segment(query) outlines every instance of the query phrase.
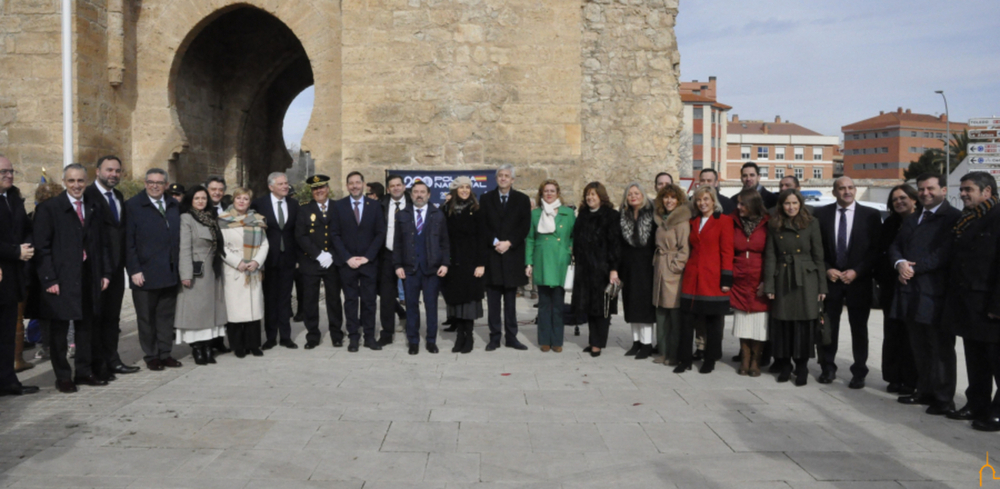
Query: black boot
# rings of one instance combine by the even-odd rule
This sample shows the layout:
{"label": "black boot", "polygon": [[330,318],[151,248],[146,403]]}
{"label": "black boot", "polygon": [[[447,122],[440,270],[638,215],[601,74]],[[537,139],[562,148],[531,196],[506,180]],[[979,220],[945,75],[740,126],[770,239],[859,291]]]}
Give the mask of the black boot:
{"label": "black boot", "polygon": [[796,359],[795,371],[796,377],[794,382],[796,386],[803,386],[807,384],[808,372],[808,357]]}
{"label": "black boot", "polygon": [[452,317],[448,317],[442,324],[449,326],[441,331],[446,332],[456,332],[459,328],[459,324],[463,321]]}
{"label": "black boot", "polygon": [[474,346],[474,336],[473,332],[474,326],[474,321],[470,320],[466,320],[464,329],[465,341],[464,346],[461,352],[463,354],[472,353]]}
{"label": "black boot", "polygon": [[191,344],[190,345],[193,359],[197,365],[207,365],[208,363],[201,342],[196,342]]}
{"label": "black boot", "polygon": [[632,346],[625,354],[625,356],[633,356],[637,354],[641,348],[642,347],[642,343],[638,341],[634,341]]}
{"label": "black boot", "polygon": [[790,379],[792,371],[792,366],[790,361],[791,360],[787,359],[782,362],[780,373],[777,378],[777,382],[788,382]]}
{"label": "black boot", "polygon": [[649,358],[653,350],[653,345],[643,344],[635,356],[635,360],[643,360]]}
{"label": "black boot", "polygon": [[454,328],[457,333],[454,346],[451,351],[454,353],[459,353],[465,348],[465,344],[467,340],[465,329],[464,320],[454,319],[451,327]]}
{"label": "black boot", "polygon": [[216,364],[217,362],[215,358],[214,352],[211,346],[211,341],[203,342],[203,352],[205,356],[207,363],[212,364]]}

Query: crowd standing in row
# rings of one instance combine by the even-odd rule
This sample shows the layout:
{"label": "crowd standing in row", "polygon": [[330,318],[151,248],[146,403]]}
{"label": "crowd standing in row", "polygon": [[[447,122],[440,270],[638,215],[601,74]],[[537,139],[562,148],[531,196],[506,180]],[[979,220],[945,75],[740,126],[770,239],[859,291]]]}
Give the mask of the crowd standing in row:
{"label": "crowd standing in row", "polygon": [[[732,335],[740,340],[737,374],[757,377],[769,363],[779,382],[807,383],[809,358],[818,357],[820,383],[834,382],[841,311],[846,307],[852,340],[851,388],[863,389],[868,371],[868,322],[875,282],[884,315],[883,376],[902,404],[928,405],[927,413],[972,422],[975,429],[1000,432],[1000,393],[991,398],[993,382],[1000,380],[1000,211],[995,178],[984,172],[972,172],[961,178],[962,211],[949,206],[943,176],[927,174],[891,190],[888,219],[856,201],[853,181],[844,176],[833,183],[836,203],[814,209],[807,204],[794,177],[782,178],[777,196],[760,186],[757,165],[747,162],[740,171],[744,188],[732,200],[718,193],[718,174],[704,169],[690,201],[668,173],[657,175],[652,201],[638,181],[627,185],[617,211],[602,183],[585,186],[577,210],[563,202],[559,182],[547,179],[538,188],[536,209],[528,196],[514,189],[515,169],[507,164],[497,171],[497,188],[477,198],[470,178],[455,178],[444,206],[430,205],[430,187],[417,181],[407,193],[402,177],[389,176],[382,199],[366,197],[364,175],[354,171],[346,177],[347,198],[331,201],[328,176],[315,175],[306,180],[313,198],[299,206],[284,173],[268,175],[268,194],[254,200],[251,190],[239,187],[228,197],[224,179],[215,176],[171,199],[167,172],[153,168],[145,173],[145,190],[127,201],[117,189],[123,165],[116,156],[99,159],[94,183],[87,186],[87,169],[77,163],[64,168],[62,194],[40,185],[34,215],[27,216],[10,161],[0,156],[0,394],[37,393],[38,387],[20,385],[14,372],[13,338],[19,303],[24,302],[24,317],[46,321],[57,390],[74,393],[79,385],[100,386],[140,368],[124,365],[117,353],[121,304],[127,274],[136,309],[139,338],[148,370],[180,367],[171,346],[187,342],[197,365],[215,364],[214,352],[227,352],[224,336],[237,357],[260,356],[273,347],[298,348],[291,336],[291,292],[297,283],[308,350],[320,345],[319,287],[326,289],[327,327],[333,347],[380,349],[393,342],[396,316],[405,312],[408,353],[419,354],[421,307],[424,303],[426,351],[437,354],[437,301],[440,293],[457,336],[452,352],[469,353],[474,349],[473,322],[484,316],[483,297],[488,302],[489,352],[501,346],[527,350],[517,339],[516,294],[531,278],[538,292],[538,345],[543,352],[563,350],[565,292],[572,289],[571,313],[586,318],[591,333],[585,352],[596,358],[606,349],[611,317],[618,312],[618,291],[634,342],[625,354],[655,361],[683,374],[699,359],[701,373],[711,373],[722,358],[724,315],[733,312]],[[963,336],[969,380],[968,405],[955,410],[955,334]],[[77,353],[69,366],[66,339],[70,322],[74,323]],[[405,309],[398,302],[397,281],[403,282]]]}

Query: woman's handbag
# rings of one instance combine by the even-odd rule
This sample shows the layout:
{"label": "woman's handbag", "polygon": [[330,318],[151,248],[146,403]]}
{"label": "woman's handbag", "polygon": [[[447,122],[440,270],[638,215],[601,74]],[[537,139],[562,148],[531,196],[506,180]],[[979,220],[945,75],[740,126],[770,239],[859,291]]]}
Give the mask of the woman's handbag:
{"label": "woman's handbag", "polygon": [[204,261],[193,261],[193,274],[192,272],[193,277],[203,277],[204,273]]}
{"label": "woman's handbag", "polygon": [[817,334],[818,332],[817,339],[821,345],[830,345],[832,342],[832,333],[831,326],[828,314],[826,315],[824,301],[819,301],[819,316],[816,322]]}
{"label": "woman's handbag", "polygon": [[606,287],[604,295],[604,317],[606,318],[610,316],[609,312],[610,312],[611,305],[617,302],[619,294],[622,288],[621,285],[612,282]]}
{"label": "woman's handbag", "polygon": [[566,274],[564,286],[564,291],[573,291],[573,285],[575,274],[575,264],[571,263],[568,267]]}

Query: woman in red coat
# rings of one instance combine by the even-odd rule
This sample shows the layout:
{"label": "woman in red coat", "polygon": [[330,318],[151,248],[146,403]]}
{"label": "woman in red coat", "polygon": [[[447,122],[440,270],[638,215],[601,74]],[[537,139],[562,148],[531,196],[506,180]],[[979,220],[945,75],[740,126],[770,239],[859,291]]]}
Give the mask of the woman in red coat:
{"label": "woman in red coat", "polygon": [[715,189],[710,186],[701,186],[694,194],[695,216],[690,222],[690,255],[684,271],[681,293],[681,307],[684,325],[680,342],[680,362],[673,372],[680,373],[692,367],[692,331],[699,321],[704,322],[706,333],[706,352],[699,373],[710,373],[722,355],[721,348],[724,318],[730,307],[730,291],[733,281],[733,223],[730,217],[723,214]]}
{"label": "woman in red coat", "polygon": [[734,255],[733,272],[734,280],[729,302],[734,312],[733,335],[740,339],[741,351],[741,364],[737,374],[756,377],[760,375],[759,360],[763,347],[763,343],[767,341],[769,301],[763,292],[763,282],[764,254],[767,238],[767,225],[768,217],[761,197],[757,189],[744,189],[737,197],[737,213],[733,216],[734,228]]}

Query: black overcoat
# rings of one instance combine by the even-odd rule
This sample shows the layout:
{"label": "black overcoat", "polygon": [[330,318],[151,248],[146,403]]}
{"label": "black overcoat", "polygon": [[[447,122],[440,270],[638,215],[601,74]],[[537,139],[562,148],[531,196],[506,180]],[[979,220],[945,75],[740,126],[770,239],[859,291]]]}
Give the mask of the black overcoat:
{"label": "black overcoat", "polygon": [[[621,254],[620,213],[607,205],[594,212],[585,207],[581,208],[575,222],[573,233],[573,256],[575,263],[575,270],[571,303],[575,314],[604,317],[604,292],[609,283],[610,271],[617,270]],[[608,315],[617,314],[617,299],[609,305]]]}
{"label": "black overcoat", "polygon": [[951,250],[951,260],[948,271],[946,302],[942,320],[944,327],[951,327],[955,334],[971,340],[996,343],[1000,341],[1000,320],[989,318],[988,313],[1000,317],[1000,206],[994,206],[990,211],[970,224],[953,242]]}
{"label": "black overcoat", "polygon": [[127,216],[124,195],[116,189],[111,190],[117,199],[120,219],[116,221],[106,198],[94,182],[86,188],[84,194],[88,200],[95,202],[102,210],[104,225],[107,235],[110,252],[112,269],[117,272],[123,269],[125,265],[125,245]]}
{"label": "black overcoat", "polygon": [[24,300],[27,283],[25,275],[25,263],[20,259],[21,253],[21,244],[28,242],[30,238],[30,222],[25,211],[24,201],[17,187],[11,187],[6,193],[9,209],[0,211],[0,268],[4,277],[0,282],[0,304],[16,304]]}
{"label": "black overcoat", "polygon": [[[482,215],[485,221],[488,235],[486,244],[488,257],[486,268],[486,285],[509,288],[522,286],[528,283],[525,261],[525,241],[529,232],[531,223],[531,202],[528,196],[511,188],[506,206],[502,206],[499,191],[495,189],[484,194],[480,201]],[[494,239],[501,241],[510,241],[511,246],[504,255],[496,252],[493,247]]]}
{"label": "black overcoat", "polygon": [[917,264],[913,266],[914,277],[905,284],[896,281],[894,299],[889,309],[891,318],[903,321],[912,321],[924,324],[937,325],[943,309],[946,283],[945,278],[953,240],[953,227],[962,214],[945,200],[934,214],[925,218],[918,226],[919,212],[909,216],[904,220],[899,232],[890,247],[888,259],[890,265],[900,260],[906,260]]}
{"label": "black overcoat", "polygon": [[487,253],[490,249],[488,241],[492,239],[487,237],[487,230],[481,208],[475,211],[468,207],[457,213],[450,214],[447,205],[442,208],[446,216],[446,221],[450,243],[451,265],[442,285],[442,291],[446,304],[456,306],[472,302],[480,301],[484,298],[485,276],[477,278],[474,275],[475,268],[481,266],[485,267],[488,257]]}

